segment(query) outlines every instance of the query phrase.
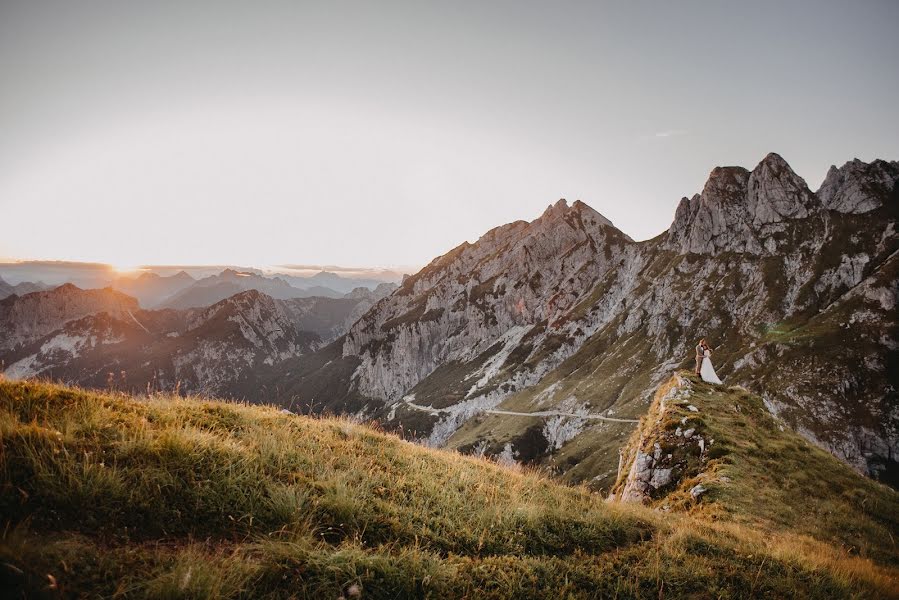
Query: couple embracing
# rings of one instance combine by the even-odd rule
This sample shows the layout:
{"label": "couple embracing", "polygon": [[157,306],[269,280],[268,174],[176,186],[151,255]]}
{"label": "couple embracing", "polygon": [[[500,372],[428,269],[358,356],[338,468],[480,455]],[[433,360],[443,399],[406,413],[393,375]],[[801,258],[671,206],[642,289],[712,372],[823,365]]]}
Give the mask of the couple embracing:
{"label": "couple embracing", "polygon": [[711,362],[711,350],[705,338],[701,338],[696,348],[696,367],[695,371],[697,375],[701,376],[702,380],[708,382],[718,384],[722,384],[722,382],[715,372]]}

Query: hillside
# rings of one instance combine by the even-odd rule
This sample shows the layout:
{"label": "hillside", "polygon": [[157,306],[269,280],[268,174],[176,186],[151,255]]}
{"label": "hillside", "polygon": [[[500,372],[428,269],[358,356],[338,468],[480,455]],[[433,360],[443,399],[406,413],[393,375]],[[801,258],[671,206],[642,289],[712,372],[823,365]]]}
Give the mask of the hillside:
{"label": "hillside", "polygon": [[[895,492],[860,476],[791,433],[781,432],[762,411],[760,400],[733,389],[711,389],[693,382],[688,401],[699,408],[697,430],[714,440],[702,468],[711,491],[687,502],[681,491],[688,481],[672,486],[667,511],[610,502],[582,487],[564,487],[532,472],[508,469],[484,460],[424,448],[346,420],[305,418],[267,407],[156,395],[138,398],[98,394],[42,383],[0,381],[0,512],[4,519],[0,556],[0,585],[12,595],[35,597],[290,597],[433,598],[748,597],[869,598],[893,596],[899,579],[899,556],[893,540],[899,509]],[[813,506],[828,507],[834,522],[815,525],[812,518],[775,519],[779,511],[799,506],[801,493],[816,495]],[[764,478],[748,460],[769,461],[771,456],[800,457],[809,469],[804,479],[787,467],[780,482],[772,467]],[[759,497],[769,501],[761,511],[746,508]],[[726,409],[731,401],[741,408],[736,417]],[[841,518],[854,513],[850,528]]]}
{"label": "hillside", "polygon": [[434,445],[501,455],[552,468],[569,480],[607,490],[614,482],[618,448],[647,409],[655,389],[676,369],[689,365],[697,338],[709,338],[719,373],[728,384],[740,384],[763,396],[767,408],[797,431],[862,473],[899,487],[899,384],[896,380],[899,340],[896,305],[899,294],[899,162],[854,160],[832,169],[815,193],[781,156],[771,153],[750,170],[739,166],[715,167],[700,193],[680,201],[669,230],[652,239],[636,243],[585,203],[558,201],[532,222],[511,222],[436,258],[350,328],[338,351],[331,346],[305,358],[277,383],[292,400],[323,402],[320,390],[329,389],[327,409],[374,418]]}
{"label": "hillside", "polygon": [[899,567],[899,546],[895,538],[899,528],[899,492],[858,476],[852,469],[795,433],[768,412],[761,399],[742,388],[707,385],[690,372],[682,371],[659,388],[648,411],[621,452],[617,477],[610,498],[624,502],[640,502],[659,510],[687,510],[707,518],[744,525],[765,536],[789,531],[822,540],[849,553]]}

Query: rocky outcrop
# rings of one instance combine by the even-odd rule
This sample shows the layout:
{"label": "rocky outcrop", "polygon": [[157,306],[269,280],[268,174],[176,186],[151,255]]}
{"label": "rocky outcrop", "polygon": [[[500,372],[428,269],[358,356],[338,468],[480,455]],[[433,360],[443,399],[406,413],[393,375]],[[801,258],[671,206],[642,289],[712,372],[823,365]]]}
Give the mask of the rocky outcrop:
{"label": "rocky outcrop", "polygon": [[[620,452],[617,481],[610,498],[624,502],[648,503],[665,495],[681,483],[700,474],[708,458],[707,451],[713,441],[707,438],[700,410],[691,403],[691,382],[676,374],[667,384],[660,389],[630,442]],[[692,496],[697,499],[703,492],[699,492]],[[672,429],[671,423],[677,423],[676,429]]]}
{"label": "rocky outcrop", "polygon": [[896,192],[896,182],[899,178],[899,161],[887,162],[880,159],[868,164],[856,159],[846,163],[841,167],[831,166],[824,181],[817,194],[825,208],[843,213],[861,214],[880,208],[886,202],[896,203],[899,199]]}
{"label": "rocky outcrop", "polygon": [[805,183],[778,154],[771,153],[750,172],[740,167],[718,167],[713,170],[701,194],[681,201],[676,212],[674,222],[667,235],[666,247],[683,253],[716,254],[727,251],[757,254],[772,253],[777,246],[766,245],[767,240],[784,229],[778,225],[790,220],[806,218],[821,210],[821,204]]}

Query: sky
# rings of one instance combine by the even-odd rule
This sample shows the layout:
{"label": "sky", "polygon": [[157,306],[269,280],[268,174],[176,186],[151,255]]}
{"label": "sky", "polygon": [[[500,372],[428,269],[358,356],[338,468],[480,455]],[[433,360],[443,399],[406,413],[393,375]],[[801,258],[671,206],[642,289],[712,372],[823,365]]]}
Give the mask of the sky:
{"label": "sky", "polygon": [[899,1],[673,2],[360,2],[20,1],[1,0],[0,15],[0,258],[99,261],[124,267],[142,264],[229,264],[262,266],[294,263],[357,266],[420,265],[491,228],[517,219],[532,220],[558,198],[582,199],[635,239],[651,238],[669,227],[678,199],[698,192],[716,165],[754,166],[770,151],[778,152],[816,190],[830,165],[852,160],[899,159]]}

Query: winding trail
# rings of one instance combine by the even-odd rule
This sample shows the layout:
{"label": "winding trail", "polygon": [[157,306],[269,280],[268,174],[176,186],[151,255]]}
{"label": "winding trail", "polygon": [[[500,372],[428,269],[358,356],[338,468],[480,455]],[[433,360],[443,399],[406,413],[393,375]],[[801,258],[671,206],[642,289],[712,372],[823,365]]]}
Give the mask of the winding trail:
{"label": "winding trail", "polygon": [[[510,411],[499,409],[485,409],[482,413],[498,415],[533,417],[546,417],[557,416],[586,419],[625,423],[639,423],[639,420],[608,417],[592,414],[581,414],[559,411],[547,411],[525,412]],[[414,409],[436,415],[447,411],[419,405],[405,399],[405,403],[410,407]]]}
{"label": "winding trail", "polygon": [[139,326],[147,333],[151,333],[133,314],[129,309],[127,312],[134,322]]}

